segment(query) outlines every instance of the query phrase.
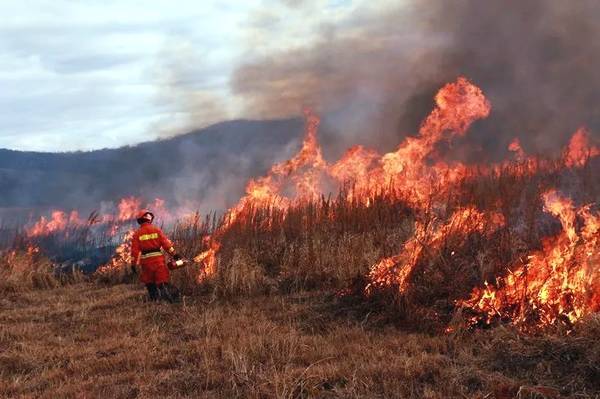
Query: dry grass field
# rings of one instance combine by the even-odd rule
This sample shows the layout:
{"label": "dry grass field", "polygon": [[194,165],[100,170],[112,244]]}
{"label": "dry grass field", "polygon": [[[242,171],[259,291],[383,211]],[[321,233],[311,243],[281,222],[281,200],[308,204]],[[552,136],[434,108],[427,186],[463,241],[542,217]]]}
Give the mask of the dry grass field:
{"label": "dry grass field", "polygon": [[151,303],[145,302],[145,293],[138,284],[102,285],[86,281],[52,288],[4,290],[0,302],[0,397],[94,398],[200,397],[213,398],[513,398],[592,398],[600,396],[600,317],[591,318],[569,335],[559,332],[539,336],[528,336],[503,328],[493,330],[431,335],[418,332],[418,326],[408,326],[389,318],[389,313],[353,300],[325,292],[260,295],[237,299],[225,299],[207,295],[186,297],[181,304]]}
{"label": "dry grass field", "polygon": [[[42,219],[43,234],[20,234],[0,256],[0,397],[108,398],[600,398],[600,190],[598,148],[587,149],[585,131],[578,132],[560,159],[530,157],[489,167],[433,164],[427,158],[447,130],[462,132],[471,121],[453,120],[480,108],[462,98],[475,92],[476,104],[488,110],[479,90],[462,80],[445,88],[452,92],[422,125],[418,138],[409,139],[394,153],[384,155],[371,171],[372,154],[355,148],[345,162],[328,167],[316,142],[317,120],[308,116],[304,146],[294,158],[273,166],[268,175],[249,182],[246,195],[228,212],[181,218],[166,229],[180,255],[191,262],[183,269],[174,272],[172,281],[185,296],[181,304],[147,303],[144,290],[129,274],[132,215],[113,226],[114,218],[100,224],[98,214],[61,225]],[[321,195],[314,184],[323,173],[328,180],[356,163],[355,154],[367,157],[360,174],[367,182],[379,175],[376,186],[343,183],[337,195]],[[114,255],[107,264],[87,276],[65,260],[90,259],[106,250]],[[457,112],[446,112],[447,98],[460,107]],[[291,186],[302,194],[289,198],[284,195]]]}

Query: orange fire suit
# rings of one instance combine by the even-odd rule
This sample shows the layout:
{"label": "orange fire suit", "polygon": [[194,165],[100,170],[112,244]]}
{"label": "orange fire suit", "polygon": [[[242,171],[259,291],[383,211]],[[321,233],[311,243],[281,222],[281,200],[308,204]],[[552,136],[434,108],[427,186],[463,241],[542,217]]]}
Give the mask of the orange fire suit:
{"label": "orange fire suit", "polygon": [[169,270],[166,264],[164,255],[161,249],[172,255],[176,253],[172,243],[166,236],[161,229],[148,222],[142,224],[138,230],[133,234],[131,249],[132,260],[136,266],[141,265],[142,270],[140,274],[140,280],[145,284],[155,283],[158,284],[169,282]]}

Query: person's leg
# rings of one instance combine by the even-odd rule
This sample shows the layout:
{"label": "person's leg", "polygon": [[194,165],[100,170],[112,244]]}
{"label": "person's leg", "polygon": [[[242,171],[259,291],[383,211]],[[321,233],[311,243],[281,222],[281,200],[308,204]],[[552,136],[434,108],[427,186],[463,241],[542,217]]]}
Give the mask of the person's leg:
{"label": "person's leg", "polygon": [[164,300],[170,303],[174,302],[167,287],[167,283],[162,283],[157,285],[160,297],[160,300]]}
{"label": "person's leg", "polygon": [[155,275],[154,271],[151,265],[146,264],[142,264],[142,269],[140,274],[140,278],[141,282],[145,284],[148,294],[150,300],[155,301],[159,299],[159,295],[156,283],[154,282]]}
{"label": "person's leg", "polygon": [[150,300],[153,301],[157,301],[159,298],[159,291],[157,285],[154,283],[147,283],[146,286]]}
{"label": "person's leg", "polygon": [[159,290],[161,299],[162,299],[171,303],[178,302],[179,298],[178,292],[174,288],[173,286],[169,284],[170,274],[168,268],[164,262],[156,269],[156,278],[158,290]]}

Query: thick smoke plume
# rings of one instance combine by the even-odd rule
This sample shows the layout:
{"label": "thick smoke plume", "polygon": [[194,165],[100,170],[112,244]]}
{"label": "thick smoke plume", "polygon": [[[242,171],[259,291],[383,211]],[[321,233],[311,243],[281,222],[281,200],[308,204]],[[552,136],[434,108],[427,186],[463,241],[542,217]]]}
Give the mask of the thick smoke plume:
{"label": "thick smoke plume", "polygon": [[[483,89],[493,105],[492,117],[476,126],[468,139],[470,151],[461,155],[475,159],[485,156],[505,156],[505,149],[513,137],[520,137],[526,151],[541,152],[559,149],[579,126],[587,125],[593,133],[600,131],[600,112],[596,106],[600,97],[600,76],[597,72],[600,65],[600,4],[593,0],[562,1],[558,0],[438,0],[434,1],[414,1],[369,12],[362,12],[335,26],[324,27],[321,39],[308,46],[280,52],[249,61],[238,67],[232,82],[233,91],[243,96],[250,114],[270,117],[296,114],[302,105],[313,104],[325,115],[329,125],[339,132],[334,140],[340,148],[358,142],[387,149],[399,142],[400,136],[417,130],[418,124],[431,108],[431,100],[438,87],[460,75],[467,76]],[[455,153],[463,150],[455,147]]]}

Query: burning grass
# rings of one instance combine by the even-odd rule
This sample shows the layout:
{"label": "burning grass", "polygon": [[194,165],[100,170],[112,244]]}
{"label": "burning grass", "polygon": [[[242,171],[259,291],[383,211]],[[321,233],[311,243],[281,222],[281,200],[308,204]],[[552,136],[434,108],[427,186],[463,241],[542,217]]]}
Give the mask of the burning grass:
{"label": "burning grass", "polygon": [[[485,326],[509,322],[523,329],[532,331],[561,324],[568,327],[600,308],[598,264],[599,229],[597,203],[600,196],[596,175],[600,150],[589,142],[585,128],[577,130],[561,156],[556,159],[527,155],[516,140],[508,146],[516,159],[494,164],[469,165],[443,159],[440,148],[455,138],[466,135],[471,124],[490,115],[491,106],[480,89],[463,77],[443,87],[435,97],[435,106],[415,136],[406,138],[395,150],[384,155],[362,147],[353,147],[337,162],[329,163],[324,159],[317,138],[319,118],[307,109],[305,138],[298,153],[287,161],[273,165],[266,175],[249,181],[244,196],[221,217],[194,218],[175,224],[172,235],[183,256],[196,259],[196,264],[174,275],[176,281],[186,293],[212,291],[214,295],[224,297],[325,290],[333,290],[368,301],[378,299],[400,317],[433,332],[456,328],[456,312],[467,315],[465,326]],[[122,240],[111,257],[96,273],[97,281],[128,282],[129,251],[126,227]],[[54,224],[42,219],[30,229],[29,237],[39,237],[40,229],[57,238],[56,231],[67,232],[67,225],[83,226],[76,215],[62,212]],[[120,204],[118,216],[101,217],[103,227],[126,220],[142,202],[130,199]],[[324,195],[337,189],[338,196]]]}
{"label": "burning grass", "polygon": [[[461,181],[455,190],[447,194],[448,202],[440,208],[429,207],[415,210],[399,197],[386,196],[372,197],[367,205],[344,193],[334,199],[309,201],[290,207],[284,212],[272,207],[254,209],[239,216],[235,222],[223,221],[218,256],[215,260],[215,273],[202,284],[213,286],[219,294],[230,296],[269,292],[294,292],[306,290],[335,289],[346,295],[378,299],[398,315],[427,329],[443,332],[461,307],[475,310],[473,304],[462,300],[477,296],[486,281],[501,285],[501,279],[511,272],[511,266],[528,258],[535,251],[543,254],[549,249],[545,244],[562,231],[560,220],[544,209],[543,193],[578,174],[583,176],[592,165],[584,164],[583,169],[571,170],[566,175],[562,167],[549,161],[554,167],[537,173],[516,175],[521,166],[506,166],[493,174]],[[593,214],[589,207],[583,207],[579,214],[582,219],[571,225],[588,238],[585,244],[575,236],[572,244],[580,248],[571,254],[569,269],[592,282],[596,280],[593,264],[594,257],[580,259],[576,256],[586,248],[586,254],[596,253],[598,246]],[[467,323],[484,325],[510,322],[527,327],[559,323],[571,325],[569,320],[531,318],[520,320],[513,313],[503,317],[495,317],[498,308],[515,309],[515,303],[509,301],[489,309],[479,308],[481,315]],[[581,280],[582,286],[556,291],[555,301],[565,300],[575,292],[587,299],[586,312],[595,312],[595,287]],[[581,190],[577,193],[584,198],[598,197],[598,192]],[[526,306],[533,315],[540,310],[535,299]],[[539,294],[530,283],[532,299]],[[463,207],[471,202],[476,196],[478,205]],[[556,308],[553,313],[560,314],[565,308]],[[573,281],[574,276],[565,275],[566,280]],[[513,295],[525,292],[520,288]]]}
{"label": "burning grass", "polygon": [[[396,151],[381,155],[357,146],[333,165],[324,161],[316,137],[319,119],[308,111],[305,140],[298,154],[286,162],[274,165],[266,176],[248,182],[246,195],[226,213],[221,223],[205,240],[208,248],[195,258],[208,266],[197,278],[202,283],[231,274],[229,259],[242,251],[259,272],[261,283],[270,282],[282,289],[310,289],[343,285],[357,287],[349,280],[367,280],[361,289],[365,296],[384,296],[409,318],[446,324],[457,308],[468,308],[484,313],[469,322],[488,324],[494,319],[536,329],[566,321],[570,324],[599,309],[597,293],[600,278],[597,274],[598,240],[597,215],[593,204],[581,204],[582,227],[575,227],[574,209],[563,209],[570,217],[548,204],[547,196],[562,187],[579,200],[599,198],[593,178],[593,159],[600,150],[589,144],[584,128],[574,134],[561,159],[548,159],[526,155],[516,140],[508,148],[517,154],[517,160],[491,165],[471,165],[444,162],[437,154],[437,145],[457,136],[464,135],[472,123],[489,115],[490,107],[482,92],[463,77],[443,87],[436,96],[436,107],[421,125],[418,136],[407,138]],[[398,249],[391,257],[377,241],[371,248],[380,251],[380,258],[366,270],[362,258],[335,256],[337,243],[352,231],[364,238],[365,246],[357,249],[359,254],[369,253],[369,242],[381,231],[385,237],[394,237],[394,231],[406,234],[396,242]],[[544,214],[540,197],[551,215],[559,218],[572,247],[566,254],[560,243],[547,246],[548,241],[562,241]],[[342,190],[338,200],[331,203],[319,195],[327,184],[327,178],[350,184],[351,190]],[[513,273],[511,269],[519,260],[537,256],[533,271]],[[501,291],[504,284],[516,286],[511,295],[497,296],[487,282],[491,277]],[[349,214],[343,211],[351,208],[350,223],[339,232],[336,228]],[[411,218],[415,221],[410,234],[398,227]],[[524,277],[519,285],[511,282],[515,275]]]}
{"label": "burning grass", "polygon": [[[557,397],[561,395],[596,398],[600,393],[598,333],[600,234],[598,170],[600,150],[588,142],[584,128],[577,131],[559,159],[527,155],[516,140],[509,147],[516,159],[496,164],[474,165],[443,161],[437,148],[454,137],[465,135],[471,123],[490,114],[490,105],[480,90],[462,77],[439,91],[434,110],[421,126],[418,135],[406,139],[395,151],[382,155],[361,147],[352,148],[336,163],[324,161],[317,139],[319,118],[307,110],[306,136],[299,152],[288,161],[274,165],[266,175],[249,181],[245,197],[221,216],[173,218],[168,232],[182,255],[197,262],[172,274],[172,280],[188,298],[181,309],[145,304],[137,313],[128,310],[132,303],[139,307],[141,293],[121,284],[131,282],[129,245],[130,219],[138,200],[121,202],[119,216],[93,218],[85,224],[74,214],[57,213],[52,221],[40,220],[29,230],[23,245],[37,242],[42,250],[64,252],[72,244],[84,249],[110,248],[110,254],[94,274],[95,286],[85,285],[97,297],[87,302],[81,288],[57,288],[70,301],[48,310],[57,317],[46,323],[74,342],[91,342],[83,357],[71,352],[57,353],[52,341],[38,345],[40,353],[23,358],[14,350],[0,361],[17,365],[2,373],[6,395],[71,395],[75,392],[89,392],[93,396],[197,396],[198,392],[214,397]],[[26,286],[55,286],[47,261],[28,263],[5,257],[6,287],[22,278]],[[67,355],[81,381],[73,381],[61,365],[46,371],[46,381],[31,376],[39,370],[33,359],[40,356],[50,361]],[[106,342],[88,331],[80,336],[62,327],[91,329],[106,322],[109,317]],[[37,259],[39,255],[15,252],[13,256]],[[102,246],[93,240],[107,236]]]}

